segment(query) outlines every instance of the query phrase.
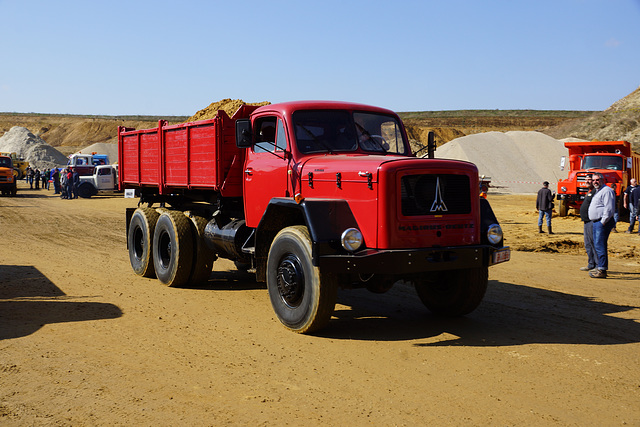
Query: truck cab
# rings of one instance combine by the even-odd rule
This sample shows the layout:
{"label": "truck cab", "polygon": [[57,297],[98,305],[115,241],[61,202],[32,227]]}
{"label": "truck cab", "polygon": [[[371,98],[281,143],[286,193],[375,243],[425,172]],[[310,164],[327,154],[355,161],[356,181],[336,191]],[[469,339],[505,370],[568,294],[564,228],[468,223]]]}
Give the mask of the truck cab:
{"label": "truck cab", "polygon": [[80,197],[87,198],[94,196],[101,192],[112,192],[118,189],[117,165],[107,165],[109,164],[95,166],[91,175],[87,176],[79,176],[80,183],[78,185],[77,192]]}
{"label": "truck cab", "polygon": [[13,162],[10,156],[0,155],[0,190],[2,195],[10,195],[15,196],[17,192],[17,178],[14,174]]}
{"label": "truck cab", "polygon": [[80,176],[89,176],[93,175],[95,166],[106,165],[110,163],[107,155],[102,155],[95,153],[88,154],[76,153],[71,156],[67,164],[67,167],[71,167],[75,171],[77,171]]}

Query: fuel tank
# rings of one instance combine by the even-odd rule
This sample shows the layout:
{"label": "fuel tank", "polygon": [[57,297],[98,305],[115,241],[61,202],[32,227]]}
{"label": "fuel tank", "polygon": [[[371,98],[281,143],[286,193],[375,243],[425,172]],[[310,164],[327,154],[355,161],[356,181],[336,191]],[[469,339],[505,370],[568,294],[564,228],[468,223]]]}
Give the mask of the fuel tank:
{"label": "fuel tank", "polygon": [[248,255],[242,252],[242,248],[245,243],[251,236],[251,230],[246,225],[244,220],[233,220],[225,224],[220,227],[216,218],[214,218],[205,226],[204,237],[206,243],[209,248],[216,252],[219,257],[234,260],[246,262],[249,261]]}

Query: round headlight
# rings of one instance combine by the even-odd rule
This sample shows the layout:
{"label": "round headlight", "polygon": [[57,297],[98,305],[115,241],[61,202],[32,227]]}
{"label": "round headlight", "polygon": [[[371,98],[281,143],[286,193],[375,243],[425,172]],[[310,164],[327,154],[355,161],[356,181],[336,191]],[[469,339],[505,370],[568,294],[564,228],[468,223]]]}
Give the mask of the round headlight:
{"label": "round headlight", "polygon": [[559,189],[563,192],[567,192],[567,187],[563,186]]}
{"label": "round headlight", "polygon": [[351,252],[355,251],[360,248],[363,242],[363,238],[362,234],[358,229],[354,228],[350,228],[345,230],[342,234],[341,239],[341,243],[344,249]]}
{"label": "round headlight", "polygon": [[501,227],[497,224],[494,224],[490,225],[487,231],[487,237],[490,243],[492,244],[496,244],[500,242],[503,238],[503,233]]}

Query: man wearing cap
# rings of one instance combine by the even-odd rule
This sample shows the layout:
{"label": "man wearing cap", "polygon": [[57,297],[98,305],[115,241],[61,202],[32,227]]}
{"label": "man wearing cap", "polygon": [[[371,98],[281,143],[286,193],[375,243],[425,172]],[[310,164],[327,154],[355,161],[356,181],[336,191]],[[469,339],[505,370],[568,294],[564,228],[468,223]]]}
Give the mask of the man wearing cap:
{"label": "man wearing cap", "polygon": [[539,216],[538,223],[539,233],[543,233],[542,227],[543,219],[544,215],[546,215],[546,221],[549,233],[550,234],[554,234],[552,231],[551,220],[553,205],[553,195],[549,188],[549,184],[548,180],[543,182],[543,187],[538,191],[536,203],[536,208],[539,212]]}
{"label": "man wearing cap", "polygon": [[597,191],[593,197],[589,209],[589,217],[593,224],[593,243],[597,257],[595,270],[590,271],[589,275],[593,278],[606,278],[608,267],[608,247],[607,243],[609,235],[616,223],[613,218],[615,211],[616,196],[612,188],[606,185],[606,181],[603,175],[599,173],[593,174],[594,186]]}

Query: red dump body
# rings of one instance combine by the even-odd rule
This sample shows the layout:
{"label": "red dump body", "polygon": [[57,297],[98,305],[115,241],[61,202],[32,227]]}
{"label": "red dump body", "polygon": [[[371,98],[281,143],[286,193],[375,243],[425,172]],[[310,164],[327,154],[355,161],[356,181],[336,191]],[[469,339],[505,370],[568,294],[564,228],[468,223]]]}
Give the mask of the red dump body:
{"label": "red dump body", "polygon": [[240,197],[242,193],[242,168],[244,160],[245,150],[237,148],[235,142],[235,119],[246,118],[256,107],[244,105],[231,118],[221,109],[214,119],[168,126],[166,121],[160,120],[157,128],[152,129],[136,130],[122,127],[118,127],[118,139],[119,185],[121,190],[132,187],[150,187],[158,189],[158,194],[169,194],[181,190],[216,190],[224,197]]}

